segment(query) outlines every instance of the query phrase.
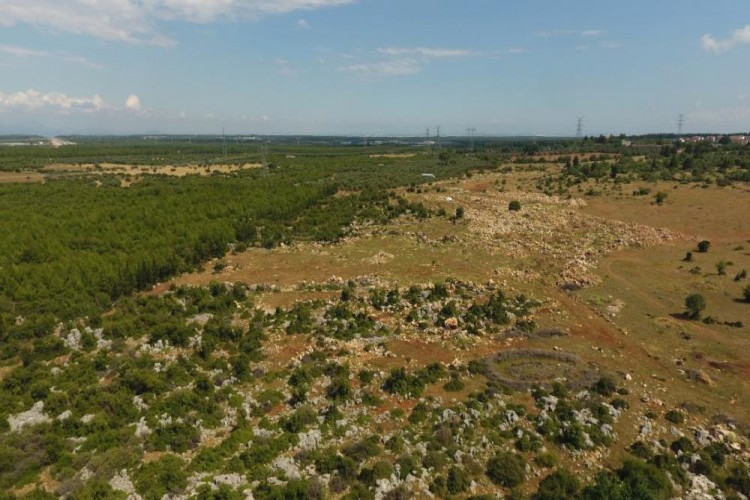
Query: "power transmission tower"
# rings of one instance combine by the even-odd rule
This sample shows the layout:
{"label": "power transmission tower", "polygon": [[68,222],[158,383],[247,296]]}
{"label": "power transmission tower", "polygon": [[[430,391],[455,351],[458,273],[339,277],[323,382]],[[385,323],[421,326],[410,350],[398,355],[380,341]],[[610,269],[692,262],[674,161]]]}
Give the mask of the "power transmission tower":
{"label": "power transmission tower", "polygon": [[262,165],[261,175],[264,177],[269,174],[269,168],[268,159],[269,145],[264,142],[260,144],[261,163]]}
{"label": "power transmission tower", "polygon": [[576,137],[580,139],[581,138],[583,137],[583,123],[584,117],[577,117],[577,122]]}
{"label": "power transmission tower", "polygon": [[476,128],[470,127],[465,130],[467,130],[467,134],[469,138],[470,144],[470,153],[474,153],[474,133],[476,132]]}
{"label": "power transmission tower", "polygon": [[681,136],[683,132],[684,121],[684,115],[682,114],[680,114],[678,118],[678,123],[677,121],[678,129],[678,136]]}
{"label": "power transmission tower", "polygon": [[429,154],[430,151],[431,153],[431,146],[430,142],[431,134],[431,128],[427,126],[426,131],[425,142],[425,146]]}
{"label": "power transmission tower", "polygon": [[226,139],[225,130],[226,129],[222,128],[222,152],[224,157],[228,156],[227,155],[227,146]]}

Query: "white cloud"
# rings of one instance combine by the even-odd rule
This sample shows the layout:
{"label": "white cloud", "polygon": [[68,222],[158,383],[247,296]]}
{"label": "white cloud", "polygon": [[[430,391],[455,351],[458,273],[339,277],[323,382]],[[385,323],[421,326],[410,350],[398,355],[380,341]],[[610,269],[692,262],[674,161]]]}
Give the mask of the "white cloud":
{"label": "white cloud", "polygon": [[411,75],[419,73],[424,67],[413,59],[396,59],[394,60],[357,64],[339,67],[339,70],[355,74],[364,79],[369,80],[387,77]]}
{"label": "white cloud", "polygon": [[101,65],[92,62],[81,56],[70,55],[63,53],[55,53],[11,45],[0,45],[0,54],[4,54],[9,56],[21,58],[44,58],[55,59],[75,64],[87,66],[92,68],[101,69]]}
{"label": "white cloud", "polygon": [[302,29],[310,29],[311,27],[310,25],[305,19],[301,18],[296,23],[297,28]]}
{"label": "white cloud", "polygon": [[131,94],[126,98],[125,105],[126,109],[133,111],[141,111],[141,103],[139,97],[136,95]]}
{"label": "white cloud", "polygon": [[28,48],[16,46],[8,45],[0,45],[0,53],[12,56],[25,58],[28,57],[47,57],[49,54],[46,52]]}
{"label": "white cloud", "polygon": [[[419,73],[429,64],[437,60],[454,59],[480,55],[481,53],[463,49],[424,47],[404,47],[393,46],[389,47],[379,48],[374,52],[381,56],[380,60],[342,66],[338,70],[358,75],[363,80],[372,80],[389,77],[412,75]],[[339,54],[343,58],[356,59],[360,54]]]}
{"label": "white cloud", "polygon": [[576,30],[565,30],[557,29],[555,30],[538,32],[536,36],[542,37],[546,37],[561,36],[568,35],[586,37],[596,37],[601,35],[605,33],[605,30],[598,29]]}
{"label": "white cloud", "polygon": [[409,48],[403,47],[389,47],[378,49],[378,53],[395,56],[419,56],[430,59],[464,57],[474,55],[471,51],[460,49],[429,48],[423,47],[413,47]]}
{"label": "white cloud", "polygon": [[702,46],[705,51],[717,53],[725,52],[740,44],[750,44],[750,25],[746,25],[746,26],[733,32],[730,37],[722,40],[716,38],[708,34],[704,35],[701,39]]}
{"label": "white cloud", "polygon": [[7,94],[0,92],[0,110],[9,110],[13,109],[30,111],[44,109],[62,112],[77,111],[83,111],[88,112],[99,111],[107,108],[106,104],[98,94],[91,97],[86,97],[80,98],[72,97],[60,92],[55,92],[43,93],[33,89]]}
{"label": "white cloud", "polygon": [[356,0],[0,0],[0,26],[12,26],[18,24],[27,24],[54,31],[86,35],[109,40],[133,43],[145,43],[162,46],[174,45],[175,41],[159,32],[159,22],[177,20],[192,23],[209,23],[217,21],[232,21],[255,20],[264,15],[283,14],[300,10],[311,10],[353,3]]}

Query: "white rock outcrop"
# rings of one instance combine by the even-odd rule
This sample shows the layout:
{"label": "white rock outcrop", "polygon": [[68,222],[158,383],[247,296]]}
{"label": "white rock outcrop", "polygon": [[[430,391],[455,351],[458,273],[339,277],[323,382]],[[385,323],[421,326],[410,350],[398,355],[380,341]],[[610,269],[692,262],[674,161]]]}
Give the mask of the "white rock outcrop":
{"label": "white rock outcrop", "polygon": [[16,432],[27,426],[51,422],[52,420],[49,416],[43,413],[44,405],[43,401],[39,401],[34,404],[30,410],[14,415],[8,416],[8,421],[11,431]]}

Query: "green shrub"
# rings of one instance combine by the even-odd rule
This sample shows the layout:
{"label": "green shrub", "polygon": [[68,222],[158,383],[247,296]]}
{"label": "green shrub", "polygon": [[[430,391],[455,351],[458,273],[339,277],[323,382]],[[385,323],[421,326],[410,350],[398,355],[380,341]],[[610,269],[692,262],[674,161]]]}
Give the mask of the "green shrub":
{"label": "green shrub", "polygon": [[595,392],[603,396],[608,397],[612,395],[616,390],[616,385],[613,379],[610,377],[605,376],[600,378],[594,385],[593,388]]}
{"label": "green shrub", "polygon": [[642,441],[635,441],[630,447],[629,451],[637,457],[647,460],[651,458],[652,453],[649,447]]}
{"label": "green shrub", "polygon": [[684,453],[692,453],[695,449],[695,448],[691,440],[683,436],[676,440],[670,445],[670,449],[676,453],[680,451]]}
{"label": "green shrub", "polygon": [[455,495],[463,492],[467,490],[471,482],[471,479],[468,473],[462,468],[454,466],[449,469],[446,483],[447,489],[449,493]]}
{"label": "green shrub", "polygon": [[547,452],[538,455],[534,458],[534,462],[538,465],[542,467],[548,468],[556,466],[558,462],[557,457],[551,453]]}
{"label": "green shrub", "polygon": [[379,455],[381,451],[379,444],[379,439],[376,435],[355,443],[345,446],[342,450],[343,455],[357,462],[362,462],[367,459]]}
{"label": "green shrub", "polygon": [[562,428],[562,432],[558,437],[558,441],[560,444],[568,446],[575,449],[584,449],[586,446],[585,432],[582,426],[576,422],[574,422],[569,425]]}
{"label": "green shrub", "polygon": [[372,382],[374,378],[374,372],[369,370],[362,370],[358,373],[358,377],[360,381],[363,385],[366,385]]}
{"label": "green shrub", "polygon": [[422,394],[425,388],[425,384],[422,378],[408,374],[403,367],[398,369],[392,369],[389,376],[384,382],[382,387],[387,393],[416,397]]}
{"label": "green shrub", "polygon": [[576,476],[564,469],[560,469],[549,475],[542,480],[539,485],[536,493],[533,498],[536,500],[555,500],[567,498],[574,498],[577,494],[580,488],[580,482]]}
{"label": "green shrub", "polygon": [[303,406],[299,408],[283,422],[282,426],[287,432],[294,433],[298,433],[305,429],[308,425],[317,424],[317,412],[312,408],[308,406]]}
{"label": "green shrub", "polygon": [[524,481],[525,469],[525,462],[521,456],[505,452],[496,455],[489,460],[487,464],[486,473],[492,482],[498,485],[508,488],[512,488],[519,485]]}
{"label": "green shrub", "polygon": [[750,496],[750,469],[743,464],[736,464],[731,468],[725,481],[727,485],[746,496]]}
{"label": "green shrub", "polygon": [[683,413],[679,411],[675,410],[669,410],[665,415],[665,419],[673,423],[677,424],[681,424],[684,422],[685,418]]}
{"label": "green shrub", "polygon": [[705,310],[707,304],[705,298],[701,294],[695,293],[687,296],[685,300],[685,305],[687,309],[687,314],[690,319],[698,319],[700,316],[702,311]]}
{"label": "green shrub", "polygon": [[155,449],[161,451],[170,450],[177,453],[184,453],[190,449],[194,449],[200,442],[200,432],[198,428],[189,424],[175,421],[166,425],[157,427],[149,438],[149,444]]}
{"label": "green shrub", "polygon": [[85,500],[102,500],[106,499],[125,500],[128,496],[123,492],[114,490],[109,484],[109,483],[102,479],[95,478],[90,480],[81,488],[76,491],[73,496],[75,498]]}
{"label": "green shrub", "polygon": [[448,392],[457,392],[462,391],[465,387],[465,383],[457,376],[453,376],[450,381],[443,385],[443,389]]}
{"label": "green shrub", "polygon": [[[632,500],[627,495],[625,484],[620,479],[617,475],[609,471],[605,471],[598,474],[592,484],[587,485],[581,494],[581,498],[585,500]],[[644,499],[651,497],[643,497]]]}
{"label": "green shrub", "polygon": [[627,498],[642,498],[665,499],[670,498],[672,494],[672,489],[671,484],[665,473],[655,466],[636,459],[626,459],[622,466],[617,472],[618,476],[625,486]]}
{"label": "green shrub", "polygon": [[521,204],[518,200],[514,200],[509,203],[509,211],[520,211],[521,209]]}
{"label": "green shrub", "polygon": [[336,403],[343,403],[349,400],[353,397],[354,392],[350,382],[346,376],[338,376],[332,380],[330,385],[326,389],[326,397]]}
{"label": "green shrub", "polygon": [[183,491],[187,484],[188,475],[183,469],[183,461],[179,458],[173,455],[166,455],[156,461],[142,464],[140,468],[136,470],[133,477],[138,492],[148,499],[159,499],[165,495],[170,494],[177,494]]}

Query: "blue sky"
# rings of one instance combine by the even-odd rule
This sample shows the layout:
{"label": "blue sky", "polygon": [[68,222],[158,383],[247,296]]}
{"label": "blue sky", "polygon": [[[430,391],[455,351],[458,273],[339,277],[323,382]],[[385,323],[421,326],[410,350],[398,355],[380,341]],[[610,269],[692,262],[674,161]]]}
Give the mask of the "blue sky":
{"label": "blue sky", "polygon": [[573,135],[577,116],[584,116],[586,134],[675,132],[678,114],[685,114],[685,131],[750,131],[750,3],[746,0],[670,0],[615,2],[577,0],[0,0],[0,132],[85,133],[220,133],[223,126],[228,133],[353,134],[422,134],[440,124],[444,135],[458,135],[471,125],[480,134]]}

